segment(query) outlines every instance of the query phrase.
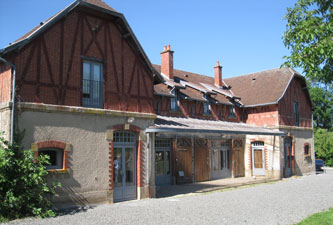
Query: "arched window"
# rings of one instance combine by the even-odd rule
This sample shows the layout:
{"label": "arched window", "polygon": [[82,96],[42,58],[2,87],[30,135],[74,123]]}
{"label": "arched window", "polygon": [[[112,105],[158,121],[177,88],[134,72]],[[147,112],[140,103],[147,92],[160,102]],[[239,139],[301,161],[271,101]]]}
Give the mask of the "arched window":
{"label": "arched window", "polygon": [[34,152],[35,161],[36,160],[38,160],[38,156],[43,155],[47,155],[49,158],[50,165],[45,165],[47,170],[51,172],[68,172],[70,168],[70,156],[72,149],[72,145],[68,143],[65,143],[60,141],[52,140],[47,140],[49,141],[44,141],[36,142],[31,144],[31,148]]}
{"label": "arched window", "polygon": [[47,170],[52,169],[64,169],[64,159],[63,161],[64,155],[64,151],[63,149],[55,148],[43,148],[38,150],[38,155],[46,155],[50,158],[48,160],[50,164],[49,165],[45,165]]}

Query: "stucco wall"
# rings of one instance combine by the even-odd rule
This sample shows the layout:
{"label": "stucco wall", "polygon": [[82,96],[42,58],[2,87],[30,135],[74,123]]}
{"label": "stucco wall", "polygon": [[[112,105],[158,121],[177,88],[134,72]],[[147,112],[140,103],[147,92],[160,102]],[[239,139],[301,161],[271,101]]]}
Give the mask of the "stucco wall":
{"label": "stucco wall", "polygon": [[9,140],[10,134],[10,122],[11,112],[9,106],[8,108],[8,103],[3,103],[1,104],[0,105],[0,132],[4,132],[3,137],[7,140]]}
{"label": "stucco wall", "polygon": [[[314,154],[313,137],[313,133],[312,129],[300,128],[280,128],[281,131],[285,131],[288,135],[289,136],[291,136],[295,147],[295,171],[296,175],[304,175],[313,174],[315,169],[315,158]],[[305,143],[309,144],[311,153],[310,156],[305,156],[304,153],[304,145]]]}
{"label": "stucco wall", "polygon": [[[53,174],[49,175],[50,179],[60,181],[62,187],[58,189],[59,196],[53,200],[56,202],[66,202],[74,204],[87,204],[107,201],[107,192],[109,188],[109,144],[106,138],[106,129],[112,129],[113,125],[126,124],[128,117],[124,116],[115,116],[95,114],[52,112],[47,112],[33,111],[25,109],[20,113],[18,125],[20,130],[26,130],[22,145],[26,149],[30,148],[31,144],[38,141],[53,140],[64,142],[72,145],[72,150],[70,156],[70,169],[68,173],[60,174]],[[143,129],[152,124],[153,119],[136,118],[132,124]]]}
{"label": "stucco wall", "polygon": [[265,176],[268,178],[281,178],[281,170],[280,172],[281,165],[280,160],[281,152],[283,151],[281,143],[281,137],[277,136],[261,135],[247,135],[246,137],[245,156],[245,177],[249,177],[253,175],[252,170],[252,156],[251,143],[255,141],[262,141],[264,142],[265,154],[265,164],[266,172]]}

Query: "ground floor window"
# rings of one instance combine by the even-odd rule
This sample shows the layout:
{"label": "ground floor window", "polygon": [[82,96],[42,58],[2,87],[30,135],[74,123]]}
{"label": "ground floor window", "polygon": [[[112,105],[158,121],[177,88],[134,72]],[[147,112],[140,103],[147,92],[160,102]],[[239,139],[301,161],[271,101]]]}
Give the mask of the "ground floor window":
{"label": "ground floor window", "polygon": [[304,155],[307,156],[305,157],[310,156],[310,144],[309,143],[305,143],[304,146]]}
{"label": "ground floor window", "polygon": [[71,144],[53,140],[47,140],[49,141],[44,141],[36,142],[31,144],[31,148],[34,152],[34,156],[36,160],[38,160],[38,156],[43,155],[47,155],[49,159],[49,165],[45,165],[47,169],[51,171],[51,172],[55,171],[60,172],[60,171],[65,172],[69,169],[71,159],[70,157],[72,149],[73,148]]}
{"label": "ground floor window", "polygon": [[64,151],[63,149],[55,148],[45,148],[43,149],[39,149],[38,151],[38,155],[44,155],[48,156],[49,159],[48,160],[50,164],[46,165],[46,169],[63,169],[64,167],[64,159],[63,161],[64,155]]}
{"label": "ground floor window", "polygon": [[212,157],[213,170],[216,171],[227,169],[231,169],[229,168],[229,164],[230,150],[228,149],[226,150],[213,150],[212,153],[213,156]]}

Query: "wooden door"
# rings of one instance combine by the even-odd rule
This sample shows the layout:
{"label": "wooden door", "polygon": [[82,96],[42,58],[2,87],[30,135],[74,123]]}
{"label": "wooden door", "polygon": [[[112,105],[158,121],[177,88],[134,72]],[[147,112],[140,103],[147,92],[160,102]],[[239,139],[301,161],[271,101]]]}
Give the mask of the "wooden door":
{"label": "wooden door", "polygon": [[175,152],[176,153],[175,166],[176,180],[177,184],[185,183],[189,183],[192,182],[192,148],[191,139],[189,138],[177,138],[177,142]]}
{"label": "wooden door", "polygon": [[244,177],[245,175],[244,155],[243,147],[242,145],[242,141],[240,140],[234,140],[233,145],[233,150],[232,148],[234,167],[234,177]]}
{"label": "wooden door", "polygon": [[210,171],[209,160],[209,151],[208,144],[206,139],[195,139],[194,142],[194,158],[195,176],[195,180],[196,182],[205,181],[209,180]]}

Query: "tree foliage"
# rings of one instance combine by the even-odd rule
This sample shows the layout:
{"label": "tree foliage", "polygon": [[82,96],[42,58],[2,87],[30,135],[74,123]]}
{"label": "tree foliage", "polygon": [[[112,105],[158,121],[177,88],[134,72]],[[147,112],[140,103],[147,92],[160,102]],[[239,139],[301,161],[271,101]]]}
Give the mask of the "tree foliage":
{"label": "tree foliage", "polygon": [[332,84],[326,88],[322,86],[318,85],[311,85],[310,89],[309,90],[313,104],[314,104],[313,118],[314,122],[314,126],[317,127],[333,131],[333,89],[331,89]]}
{"label": "tree foliage", "polygon": [[287,20],[286,30],[283,36],[284,45],[291,50],[291,55],[283,57],[286,59],[285,66],[294,67],[301,67],[308,78],[309,78],[313,81],[329,84],[333,82],[333,0],[298,0],[293,8],[288,8],[287,13],[285,17]]}
{"label": "tree foliage", "polygon": [[315,130],[315,145],[316,157],[324,160],[327,167],[328,166],[333,166],[333,132],[328,132],[328,130],[327,129],[317,128]]}
{"label": "tree foliage", "polygon": [[47,156],[40,156],[37,161],[34,157],[34,152],[30,150],[22,150],[19,146],[15,145],[12,146],[0,136],[0,220],[13,219],[30,216],[38,216],[42,217],[55,215],[51,208],[50,198],[55,192],[56,184],[48,184],[45,177],[48,173],[44,165],[49,162]]}

